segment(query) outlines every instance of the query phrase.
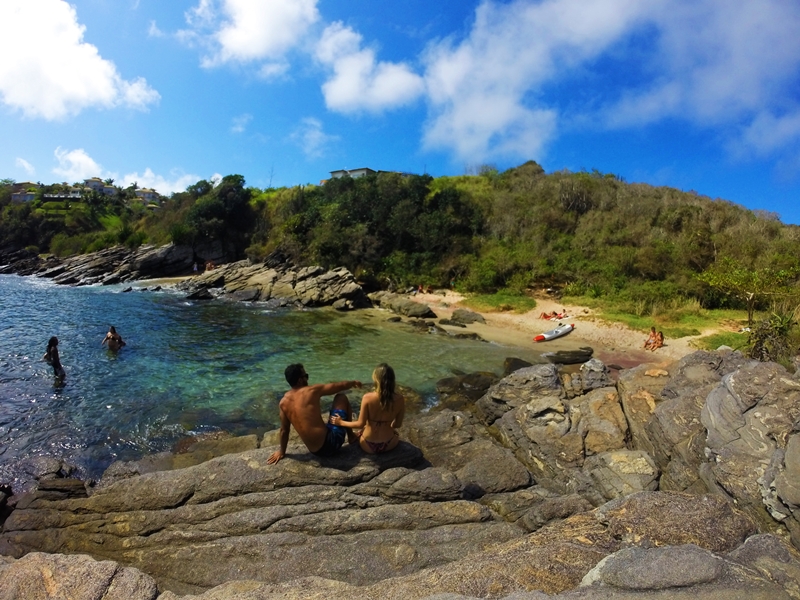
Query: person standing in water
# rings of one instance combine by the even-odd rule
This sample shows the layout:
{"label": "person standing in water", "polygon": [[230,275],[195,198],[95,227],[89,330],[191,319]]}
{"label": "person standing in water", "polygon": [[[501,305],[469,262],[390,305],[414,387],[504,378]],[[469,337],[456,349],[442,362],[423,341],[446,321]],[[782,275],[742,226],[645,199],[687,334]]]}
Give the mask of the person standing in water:
{"label": "person standing in water", "polygon": [[58,350],[58,338],[54,336],[49,339],[46,351],[43,358],[45,361],[53,367],[54,373],[57,379],[64,380],[66,375],[65,371],[60,362],[60,358]]}
{"label": "person standing in water", "polygon": [[116,331],[115,326],[110,326],[109,330],[105,337],[101,343],[101,346],[107,344],[109,350],[118,351],[121,347],[126,345],[122,338]]}
{"label": "person standing in water", "polygon": [[396,391],[395,376],[394,370],[388,364],[382,363],[375,368],[372,377],[375,386],[375,390],[364,395],[362,401],[359,416],[356,421],[348,421],[343,419],[338,415],[333,415],[330,420],[333,425],[356,429],[363,428],[360,438],[360,445],[363,451],[369,454],[375,454],[384,453],[394,449],[398,444],[400,439],[396,429],[402,425],[405,411],[405,401],[403,396]]}

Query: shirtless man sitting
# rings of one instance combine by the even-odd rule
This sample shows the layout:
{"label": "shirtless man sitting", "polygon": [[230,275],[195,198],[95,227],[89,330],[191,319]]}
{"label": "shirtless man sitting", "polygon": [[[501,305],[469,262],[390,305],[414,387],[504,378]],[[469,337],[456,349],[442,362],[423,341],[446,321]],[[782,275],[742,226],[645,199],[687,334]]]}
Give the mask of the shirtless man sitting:
{"label": "shirtless man sitting", "polygon": [[[351,443],[358,438],[350,429],[339,426],[335,426],[330,423],[330,416],[337,415],[348,421],[352,419],[352,410],[347,396],[339,393],[356,387],[360,388],[362,384],[355,380],[333,383],[309,385],[308,376],[302,364],[292,364],[285,369],[285,377],[291,388],[279,402],[280,426],[280,449],[274,452],[267,460],[268,465],[276,463],[284,457],[288,443],[291,426],[293,426],[309,451],[318,456],[331,456],[341,449],[346,435]],[[324,422],[321,416],[321,396],[337,394],[331,407],[328,423]]]}

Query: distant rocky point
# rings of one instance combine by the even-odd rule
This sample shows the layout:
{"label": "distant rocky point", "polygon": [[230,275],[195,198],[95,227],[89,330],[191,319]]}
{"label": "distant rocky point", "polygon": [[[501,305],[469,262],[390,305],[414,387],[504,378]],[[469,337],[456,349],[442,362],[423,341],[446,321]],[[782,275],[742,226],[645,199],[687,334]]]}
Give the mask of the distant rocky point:
{"label": "distant rocky point", "polygon": [[[253,263],[247,260],[227,263],[206,271],[201,263],[199,271],[194,271],[198,261],[198,251],[189,247],[171,244],[164,246],[142,246],[134,250],[119,246],[87,254],[61,259],[55,257],[41,258],[28,251],[0,252],[0,273],[38,276],[52,279],[55,283],[65,285],[108,285],[153,279],[190,276],[177,287],[195,299],[209,299],[220,297],[241,301],[272,301],[279,305],[328,306],[343,310],[372,306],[370,301],[351,273],[345,268],[326,270],[321,267],[297,267],[276,254],[261,263]],[[210,262],[216,264],[225,258],[221,248],[213,246],[202,251],[203,258],[214,257]]]}

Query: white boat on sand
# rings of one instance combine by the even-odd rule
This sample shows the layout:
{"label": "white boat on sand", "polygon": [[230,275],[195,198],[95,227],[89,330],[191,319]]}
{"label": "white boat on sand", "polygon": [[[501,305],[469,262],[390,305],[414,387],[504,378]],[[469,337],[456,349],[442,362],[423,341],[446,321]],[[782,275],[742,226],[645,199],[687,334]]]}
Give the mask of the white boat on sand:
{"label": "white boat on sand", "polygon": [[537,342],[548,341],[560,337],[569,333],[574,329],[575,325],[571,324],[562,323],[553,329],[538,335],[533,338],[533,341]]}

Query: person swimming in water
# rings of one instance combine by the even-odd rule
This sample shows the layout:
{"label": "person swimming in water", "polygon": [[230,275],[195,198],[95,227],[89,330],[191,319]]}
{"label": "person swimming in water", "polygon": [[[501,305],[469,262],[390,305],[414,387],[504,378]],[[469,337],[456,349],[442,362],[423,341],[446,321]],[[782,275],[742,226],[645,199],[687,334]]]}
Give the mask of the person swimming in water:
{"label": "person swimming in water", "polygon": [[109,330],[105,337],[101,343],[101,345],[107,345],[109,350],[114,351],[118,351],[122,347],[126,345],[121,336],[116,331],[115,326],[110,326]]}
{"label": "person swimming in water", "polygon": [[396,391],[395,373],[391,366],[383,362],[375,368],[372,377],[376,390],[363,395],[359,417],[356,421],[347,421],[338,416],[331,417],[331,422],[335,425],[356,429],[363,428],[360,438],[360,445],[363,451],[370,454],[378,454],[387,452],[394,449],[398,444],[400,439],[396,429],[402,425],[405,409],[405,401],[403,396]]}
{"label": "person swimming in water", "polygon": [[49,339],[46,351],[43,357],[44,360],[53,367],[54,374],[58,380],[64,380],[66,375],[65,371],[60,362],[60,358],[58,350],[58,342],[59,344],[58,337],[54,336]]}

